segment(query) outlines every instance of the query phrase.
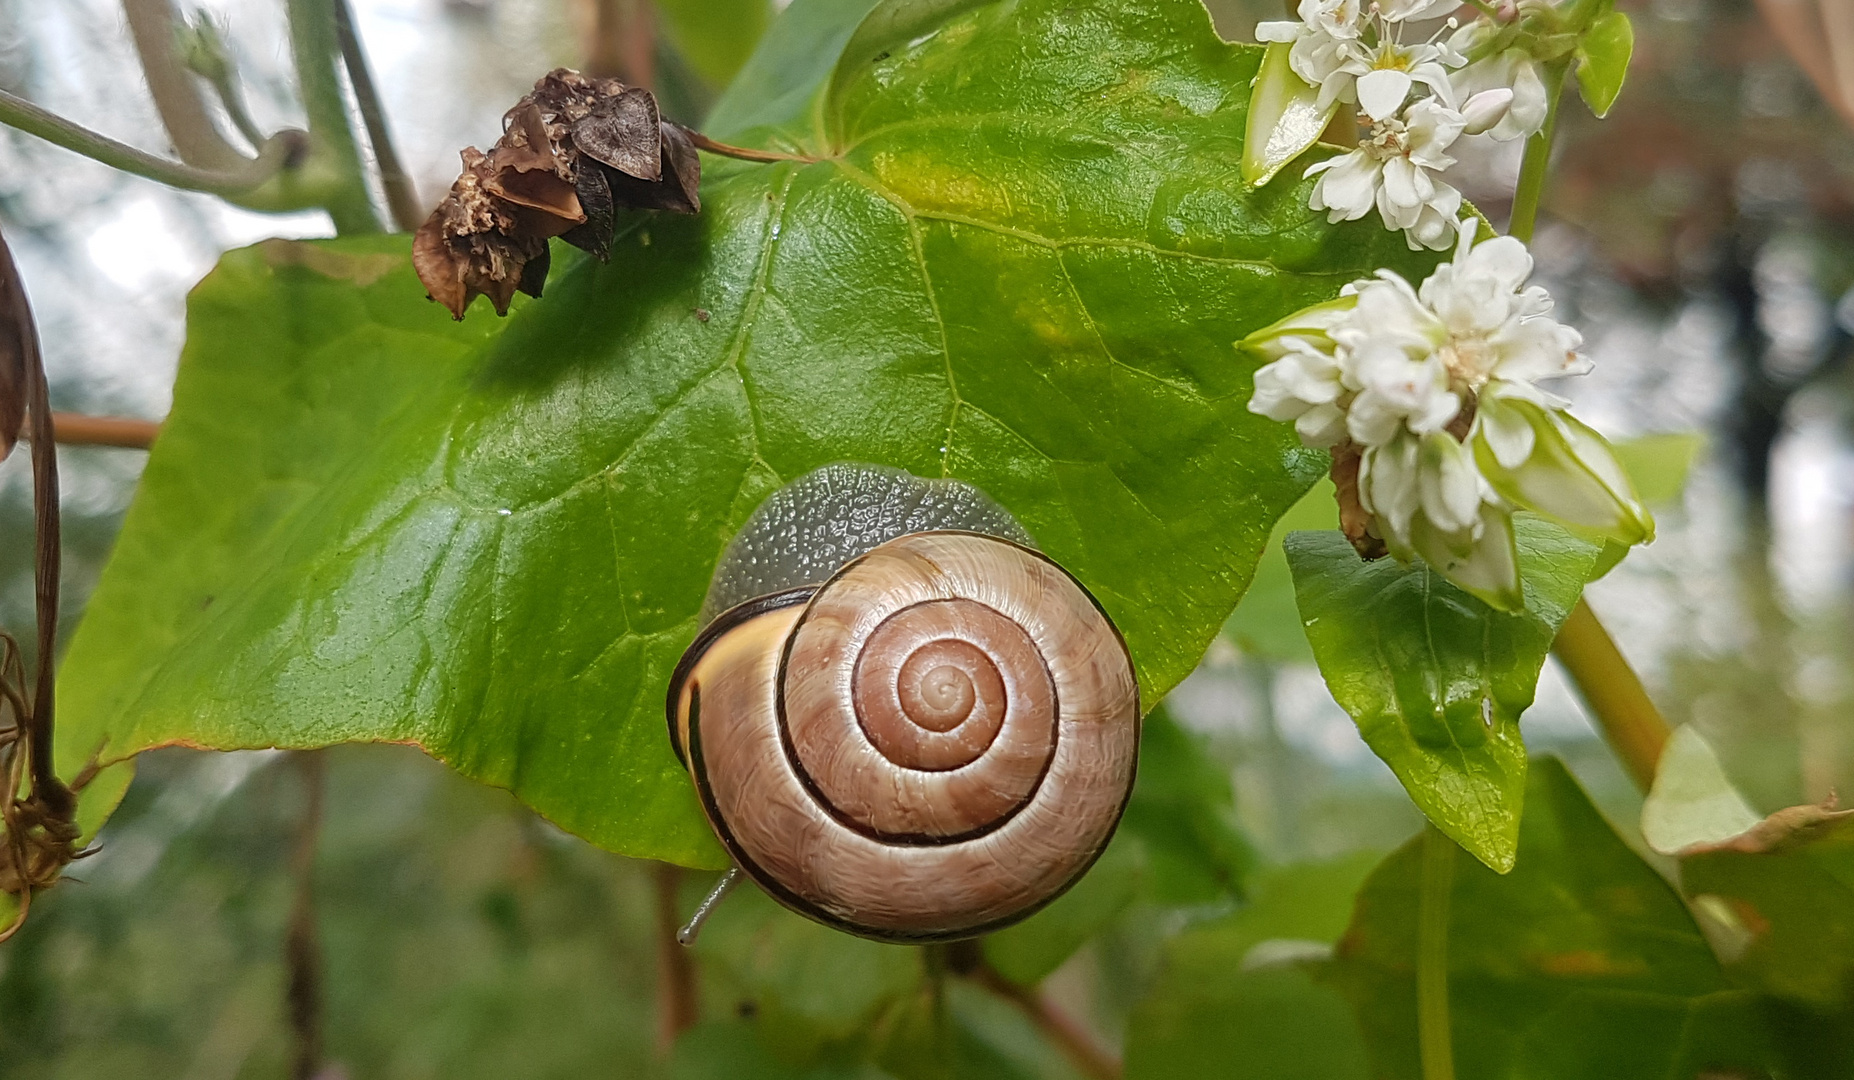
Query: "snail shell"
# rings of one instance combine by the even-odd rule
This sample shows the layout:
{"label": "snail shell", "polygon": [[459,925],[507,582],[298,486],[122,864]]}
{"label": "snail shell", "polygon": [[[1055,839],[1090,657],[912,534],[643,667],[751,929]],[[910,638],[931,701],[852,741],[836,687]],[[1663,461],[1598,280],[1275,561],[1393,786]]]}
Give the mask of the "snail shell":
{"label": "snail shell", "polygon": [[707,606],[720,611],[689,648],[671,682],[668,705],[672,736],[716,832],[739,866],[777,900],[802,914],[864,936],[893,941],[949,940],[992,930],[1030,914],[1074,883],[1107,845],[1132,787],[1139,729],[1138,689],[1124,641],[1080,582],[1033,548],[1015,519],[976,489],[955,481],[926,481],[879,466],[834,465],[781,488],[756,514],[719,565]]}

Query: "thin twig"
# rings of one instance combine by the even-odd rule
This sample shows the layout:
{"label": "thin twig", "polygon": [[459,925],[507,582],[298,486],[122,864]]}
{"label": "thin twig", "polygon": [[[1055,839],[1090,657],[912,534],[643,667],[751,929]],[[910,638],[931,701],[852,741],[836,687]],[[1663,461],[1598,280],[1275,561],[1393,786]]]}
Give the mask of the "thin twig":
{"label": "thin twig", "polygon": [[1649,696],[1642,683],[1586,601],[1581,597],[1562,627],[1552,649],[1613,750],[1640,789],[1646,792],[1652,785],[1658,760],[1672,730]]}
{"label": "thin twig", "polygon": [[227,74],[208,80],[233,125],[255,150],[260,150],[268,139],[251,116],[245,103],[240,84],[234,76]]}
{"label": "thin twig", "polygon": [[292,52],[300,93],[317,153],[325,155],[336,181],[323,202],[340,235],[379,233],[380,225],[368,191],[337,65],[339,53],[335,0],[286,0]]}
{"label": "thin twig", "polygon": [[159,422],[128,418],[93,416],[61,412],[51,413],[54,439],[60,444],[115,447],[148,450],[160,430]]}
{"label": "thin twig", "polygon": [[[16,932],[29,913],[33,890],[50,886],[76,854],[75,794],[55,772],[55,663],[60,572],[60,550],[57,461],[49,404],[49,393],[37,332],[22,280],[4,240],[0,239],[0,344],[23,379],[27,436],[31,441],[35,535],[34,549],[37,662],[34,681],[29,692],[16,643],[6,637],[0,652],[0,698],[13,717],[4,754],[5,778],[0,784],[0,825],[5,829],[6,859],[0,862],[0,885],[18,897],[19,912],[0,940]],[[29,796],[19,794],[29,783]]]}
{"label": "thin twig", "polygon": [[653,868],[656,908],[657,1001],[657,1052],[666,1056],[680,1034],[694,1026],[698,1018],[695,973],[689,952],[678,941],[679,924],[678,895],[682,872],[680,868],[666,863],[659,863]]}
{"label": "thin twig", "polygon": [[402,232],[411,232],[418,228],[425,216],[413,182],[401,163],[392,139],[385,112],[370,71],[348,0],[333,0],[339,49],[378,168],[383,191],[395,226]]}
{"label": "thin twig", "polygon": [[786,162],[814,163],[819,159],[808,156],[735,146],[716,141],[698,132],[689,131],[691,142],[700,149],[719,155],[742,160],[765,163]]}
{"label": "thin twig", "polygon": [[224,34],[210,15],[203,11],[196,11],[190,29],[191,39],[186,51],[187,66],[211,87],[233,125],[255,151],[266,141],[266,137],[250,114],[245,101],[237,68]]}
{"label": "thin twig", "polygon": [[312,1080],[320,1073],[323,1059],[322,1000],[322,970],[315,909],[314,866],[323,812],[325,765],[323,751],[300,751],[293,755],[303,778],[306,800],[290,865],[296,887],[286,936],[286,961],[288,969],[287,997],[294,1047],[292,1075],[295,1080]]}
{"label": "thin twig", "polygon": [[1036,988],[1023,986],[1007,978],[983,960],[963,974],[1016,1007],[1059,1049],[1082,1074],[1094,1080],[1120,1080],[1123,1072],[1120,1060],[1096,1041],[1092,1033],[1078,1020]]}
{"label": "thin twig", "polygon": [[194,167],[220,173],[239,170],[248,160],[227,143],[213,123],[201,90],[178,51],[180,20],[170,0],[123,0],[122,7],[141,63],[142,71],[162,122],[181,160]]}
{"label": "thin twig", "polygon": [[258,157],[222,170],[198,167],[156,156],[88,129],[13,94],[0,89],[0,122],[122,171],[180,188],[231,197],[248,193],[285,172],[300,167],[310,147],[306,133],[290,129],[280,131],[263,144]]}

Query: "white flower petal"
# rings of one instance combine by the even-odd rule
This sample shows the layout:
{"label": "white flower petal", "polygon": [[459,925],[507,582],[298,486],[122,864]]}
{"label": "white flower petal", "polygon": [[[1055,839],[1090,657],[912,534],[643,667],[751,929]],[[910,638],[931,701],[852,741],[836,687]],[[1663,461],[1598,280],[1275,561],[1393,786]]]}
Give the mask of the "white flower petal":
{"label": "white flower petal", "polygon": [[1357,80],[1356,91],[1360,108],[1368,116],[1375,119],[1391,118],[1401,109],[1412,85],[1411,76],[1402,70],[1373,70]]}
{"label": "white flower petal", "polygon": [[1488,131],[1505,118],[1514,99],[1513,90],[1505,87],[1495,87],[1477,93],[1462,103],[1460,110],[1465,122],[1463,132],[1467,135],[1478,135]]}
{"label": "white flower petal", "polygon": [[1516,543],[1509,512],[1484,503],[1480,509],[1478,536],[1470,544],[1465,555],[1456,550],[1431,526],[1419,525],[1412,539],[1415,550],[1453,584],[1498,610],[1514,612],[1524,608],[1523,588],[1518,570]]}
{"label": "white flower petal", "polygon": [[1406,549],[1410,547],[1411,524],[1421,506],[1418,488],[1418,444],[1414,438],[1406,436],[1384,446],[1368,448],[1361,457],[1360,490],[1361,503],[1376,517],[1381,535],[1388,542]]}
{"label": "white flower petal", "polygon": [[1422,437],[1418,489],[1423,513],[1436,528],[1449,533],[1471,532],[1478,522],[1481,499],[1481,477],[1468,448],[1446,433],[1438,431]]}
{"label": "white flower petal", "polygon": [[1473,436],[1503,469],[1516,470],[1531,454],[1535,441],[1534,430],[1523,414],[1501,402],[1497,397],[1485,394],[1481,397],[1475,419]]}
{"label": "white flower petal", "polygon": [[1460,6],[1455,0],[1379,0],[1378,11],[1387,22],[1418,21],[1430,18],[1437,18],[1450,13]]}
{"label": "white flower petal", "polygon": [[1383,167],[1362,151],[1354,152],[1313,165],[1306,171],[1308,176],[1321,175],[1310,197],[1311,209],[1329,209],[1331,221],[1355,220],[1365,215],[1373,206]]}
{"label": "white flower petal", "polygon": [[1315,448],[1330,448],[1346,438],[1346,412],[1333,403],[1314,407],[1301,415],[1295,422],[1296,430],[1304,445]]}
{"label": "white flower petal", "polygon": [[1255,29],[1255,35],[1258,42],[1291,42],[1296,40],[1307,30],[1303,23],[1293,21],[1279,20],[1259,22]]}

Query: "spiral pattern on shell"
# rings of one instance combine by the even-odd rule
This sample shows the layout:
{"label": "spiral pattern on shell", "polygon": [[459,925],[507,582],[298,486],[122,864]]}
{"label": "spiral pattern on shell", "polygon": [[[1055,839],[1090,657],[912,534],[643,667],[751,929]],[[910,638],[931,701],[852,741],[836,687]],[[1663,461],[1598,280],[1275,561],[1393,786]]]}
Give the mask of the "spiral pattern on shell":
{"label": "spiral pattern on shell", "polygon": [[788,906],[848,930],[892,941],[965,937],[1023,917],[1060,893],[1090,865],[1110,838],[1131,787],[1138,739],[1138,691],[1124,642],[1081,585],[1045,556],[1009,541],[971,533],[926,531],[892,539],[845,566],[814,593],[743,606],[695,645],[672,692],[678,735],[712,824],[742,869]]}

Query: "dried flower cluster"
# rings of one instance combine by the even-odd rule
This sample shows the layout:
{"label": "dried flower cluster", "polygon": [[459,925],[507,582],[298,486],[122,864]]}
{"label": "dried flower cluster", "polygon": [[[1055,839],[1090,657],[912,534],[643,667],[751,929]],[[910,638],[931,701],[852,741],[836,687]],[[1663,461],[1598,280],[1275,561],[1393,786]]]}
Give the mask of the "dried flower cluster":
{"label": "dried flower cluster", "polygon": [[487,295],[499,314],[505,314],[516,290],[539,297],[549,266],[548,239],[557,236],[605,261],[609,254],[618,208],[658,209],[691,214],[698,212],[699,158],[688,130],[661,119],[653,93],[608,79],[590,79],[566,68],[549,72],[504,117],[504,133],[487,154],[470,147],[462,152],[463,170],[447,196],[415,235],[413,264],[429,294],[460,320],[475,295]]}

